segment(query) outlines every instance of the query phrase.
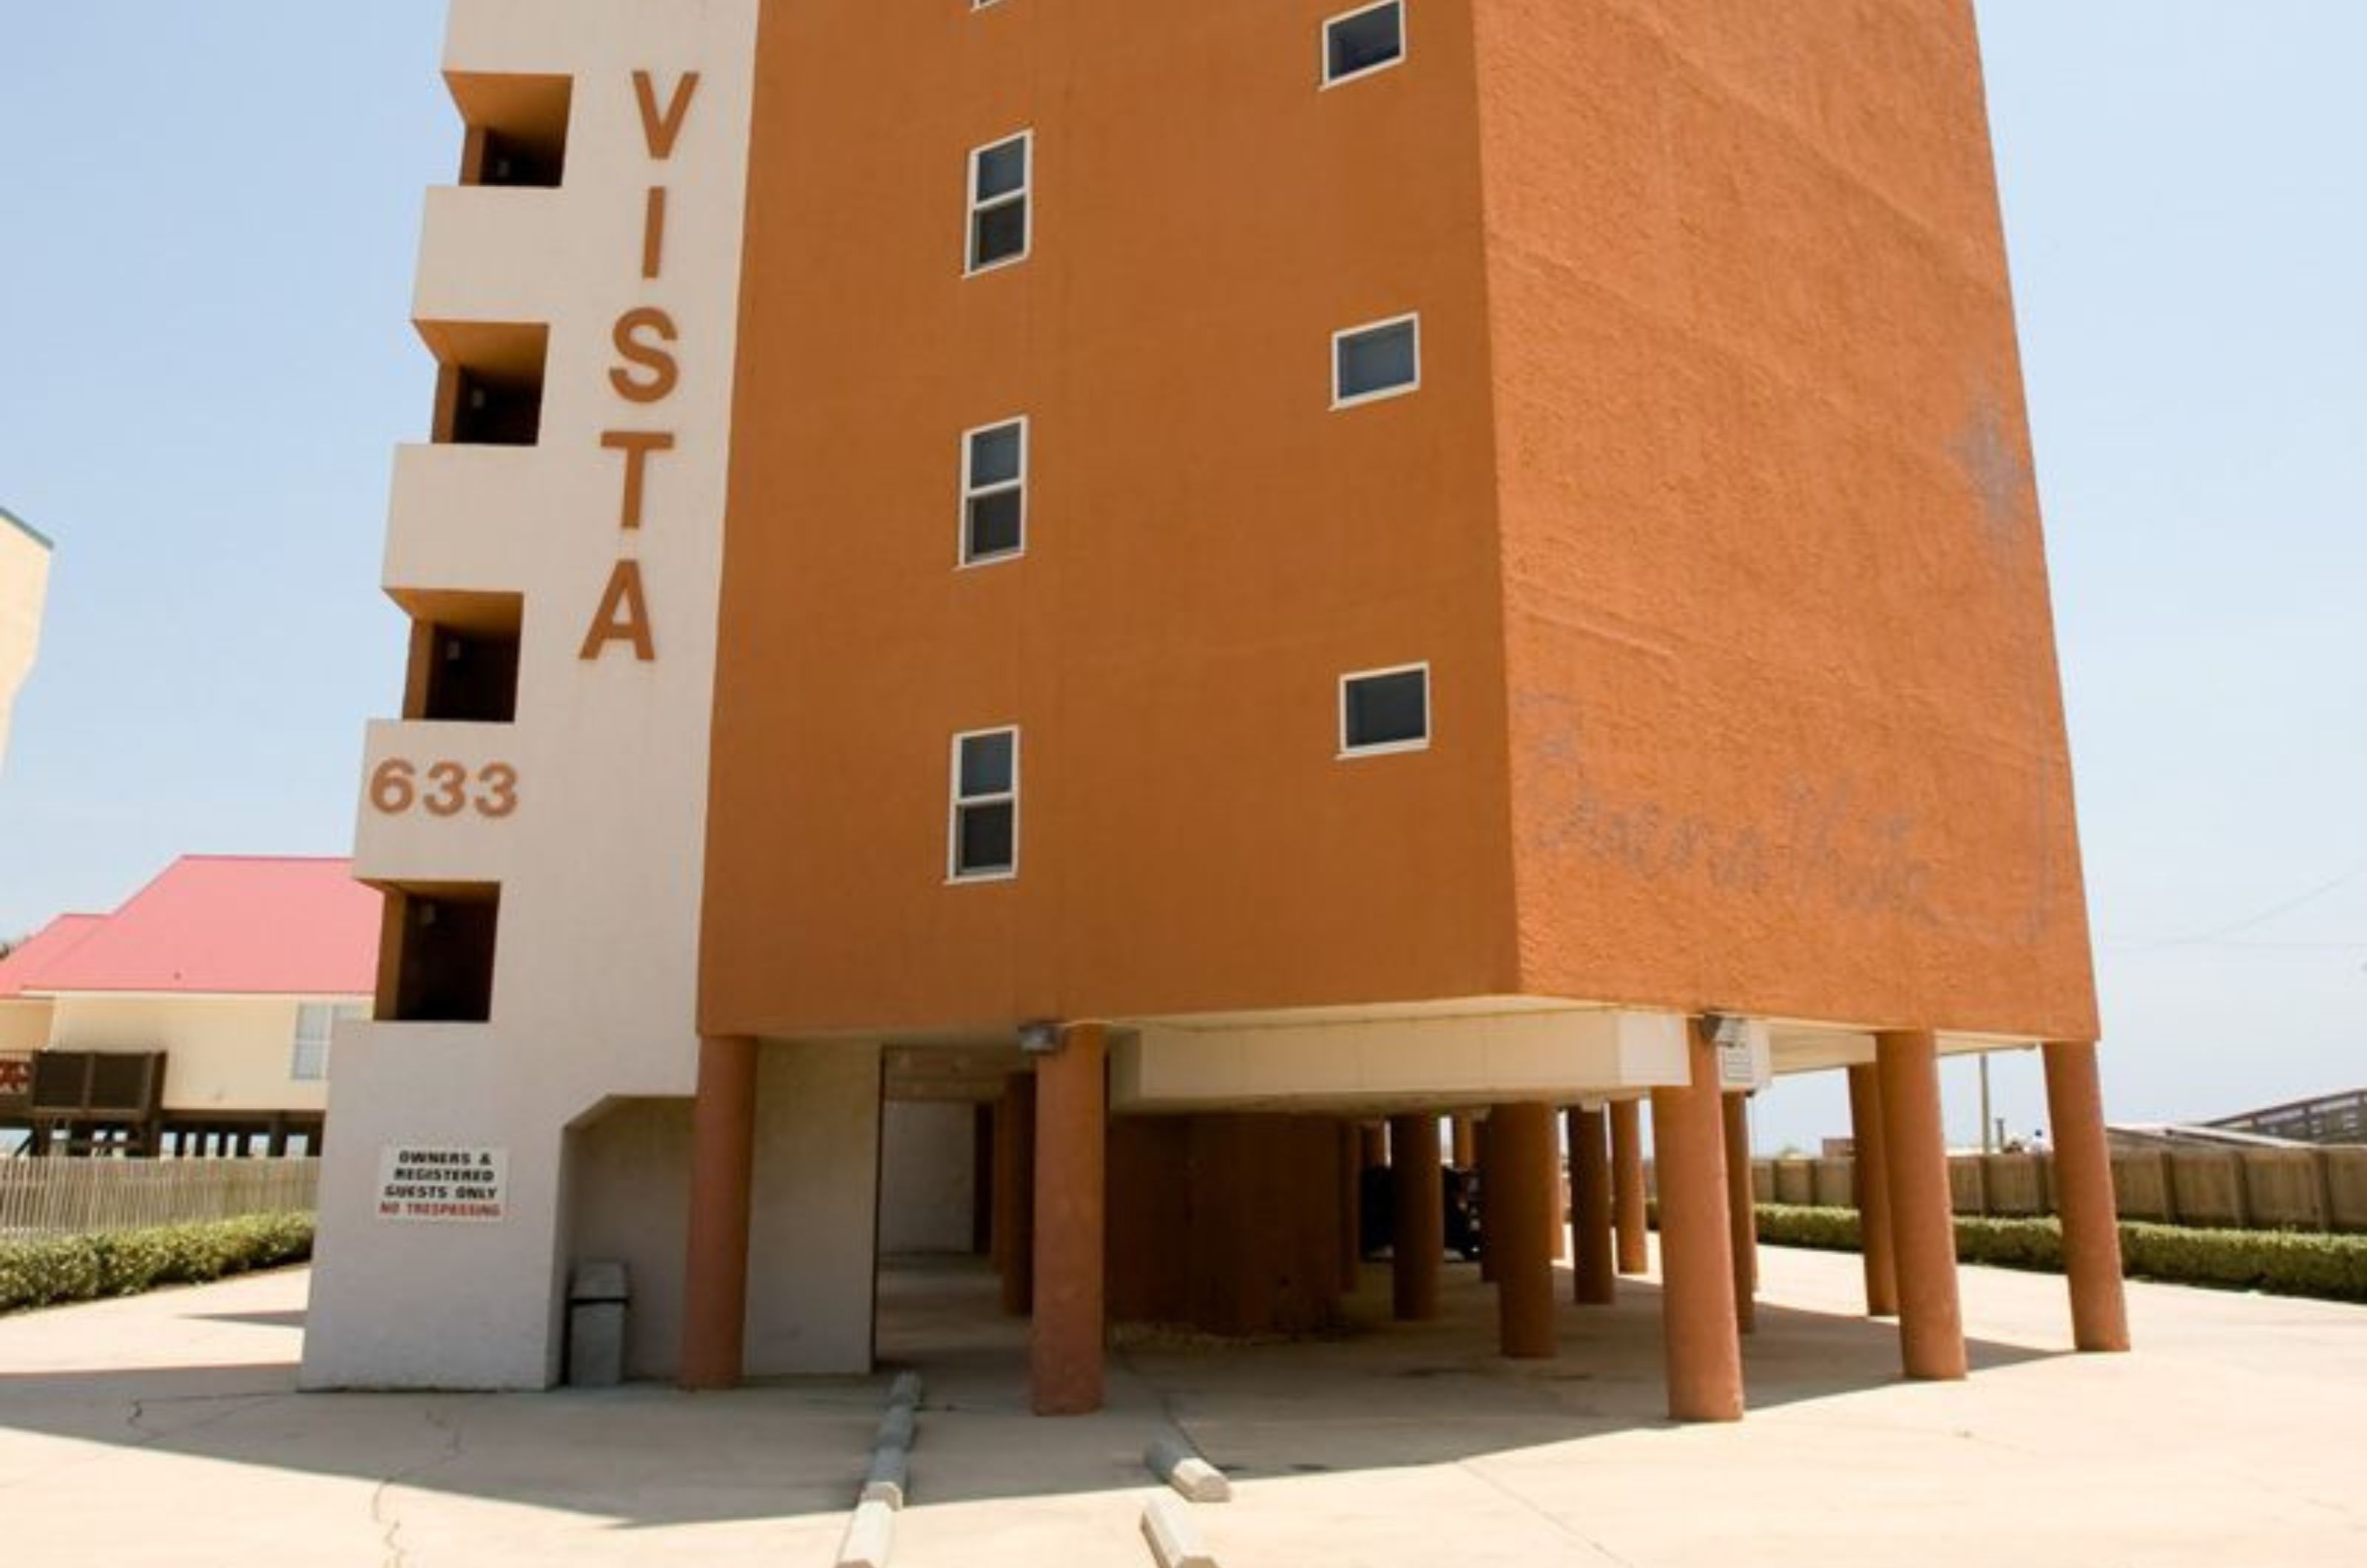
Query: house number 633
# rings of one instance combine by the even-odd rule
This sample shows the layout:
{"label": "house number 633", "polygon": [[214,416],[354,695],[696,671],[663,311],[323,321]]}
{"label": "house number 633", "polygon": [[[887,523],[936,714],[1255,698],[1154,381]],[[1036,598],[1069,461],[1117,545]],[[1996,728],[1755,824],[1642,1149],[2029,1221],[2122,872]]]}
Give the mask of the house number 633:
{"label": "house number 633", "polygon": [[517,807],[518,771],[512,765],[497,761],[485,764],[472,774],[462,762],[437,760],[422,769],[408,760],[397,758],[382,761],[370,775],[368,795],[372,808],[385,815],[402,815],[417,807],[437,818],[450,818],[470,810],[486,818],[498,819],[513,815]]}

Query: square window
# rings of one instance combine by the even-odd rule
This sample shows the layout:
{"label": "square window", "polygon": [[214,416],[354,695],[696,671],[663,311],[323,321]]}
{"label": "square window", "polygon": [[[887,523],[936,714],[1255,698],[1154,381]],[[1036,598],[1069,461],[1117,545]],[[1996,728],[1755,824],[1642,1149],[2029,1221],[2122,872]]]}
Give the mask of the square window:
{"label": "square window", "polygon": [[964,808],[959,820],[958,874],[963,876],[1009,872],[1014,863],[1015,845],[1015,806],[1007,801],[972,805]]}
{"label": "square window", "polygon": [[1407,393],[1418,389],[1420,378],[1419,316],[1410,315],[1334,333],[1333,408],[1340,408]]}
{"label": "square window", "polygon": [[1007,728],[957,735],[954,739],[951,818],[949,832],[949,880],[959,881],[1006,878],[1016,874],[1019,761],[1017,728]]}
{"label": "square window", "polygon": [[1023,417],[965,432],[963,445],[961,565],[978,564],[1017,555],[1024,550],[1028,423]]}
{"label": "square window", "polygon": [[1015,732],[1005,730],[964,737],[960,757],[960,791],[964,798],[1008,795],[1013,791]]}
{"label": "square window", "polygon": [[1323,26],[1323,83],[1326,87],[1399,63],[1406,55],[1405,19],[1402,0],[1387,0],[1330,19]]}
{"label": "square window", "polygon": [[968,270],[973,273],[1024,259],[1030,244],[1029,188],[1032,173],[1032,132],[1025,132],[974,151],[970,157]]}
{"label": "square window", "polygon": [[968,505],[965,556],[966,563],[982,563],[1019,554],[1023,550],[1024,503],[1021,492],[1014,489],[972,498]]}
{"label": "square window", "polygon": [[1341,751],[1343,756],[1420,750],[1428,747],[1430,737],[1429,669],[1426,663],[1346,675],[1341,681]]}

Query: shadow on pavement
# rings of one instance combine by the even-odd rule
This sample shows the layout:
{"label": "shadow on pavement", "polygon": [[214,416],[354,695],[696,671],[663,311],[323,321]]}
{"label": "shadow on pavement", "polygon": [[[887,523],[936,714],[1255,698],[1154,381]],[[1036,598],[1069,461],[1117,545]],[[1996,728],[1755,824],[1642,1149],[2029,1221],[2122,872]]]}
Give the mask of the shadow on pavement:
{"label": "shadow on pavement", "polygon": [[[660,1385],[526,1394],[298,1393],[295,1385],[301,1310],[222,1310],[200,1290],[154,1321],[176,1329],[221,1324],[284,1333],[250,1363],[0,1372],[0,1486],[23,1479],[9,1433],[36,1434],[283,1471],[368,1478],[410,1488],[580,1512],[631,1528],[840,1512],[851,1506],[892,1371],[917,1366],[929,1386],[912,1462],[912,1501],[921,1505],[1144,1487],[1144,1444],[1179,1426],[1217,1466],[1246,1478],[1441,1463],[1665,1425],[1657,1289],[1628,1280],[1613,1308],[1562,1307],[1558,1357],[1516,1363],[1495,1355],[1494,1295],[1468,1264],[1450,1267],[1440,1319],[1405,1325],[1386,1321],[1387,1265],[1369,1266],[1342,1331],[1328,1338],[1249,1343],[1127,1326],[1115,1336],[1107,1408],[1095,1417],[1039,1421],[1026,1411],[1025,1323],[1000,1314],[992,1273],[973,1258],[891,1259],[880,1280],[878,1375],[754,1385],[729,1394],[687,1395]],[[1754,1409],[1843,1395],[1899,1380],[1894,1325],[1761,1304],[1759,1332],[1745,1342],[1746,1380]],[[1970,1347],[1976,1371],[2044,1359],[2056,1353],[1978,1341]]]}

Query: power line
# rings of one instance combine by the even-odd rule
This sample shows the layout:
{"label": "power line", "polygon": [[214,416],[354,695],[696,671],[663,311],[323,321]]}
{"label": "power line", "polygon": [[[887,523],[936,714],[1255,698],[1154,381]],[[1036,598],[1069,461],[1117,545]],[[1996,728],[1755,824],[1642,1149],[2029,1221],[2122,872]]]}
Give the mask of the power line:
{"label": "power line", "polygon": [[2254,944],[2223,942],[2220,939],[2252,929],[2302,908],[2350,884],[2367,874],[2367,861],[2363,861],[2327,882],[2265,909],[2214,929],[2187,936],[2137,944],[2112,944],[2118,951],[2140,953],[2204,945],[2244,946],[2310,946],[2330,948],[2367,947],[2367,942],[2353,943]]}

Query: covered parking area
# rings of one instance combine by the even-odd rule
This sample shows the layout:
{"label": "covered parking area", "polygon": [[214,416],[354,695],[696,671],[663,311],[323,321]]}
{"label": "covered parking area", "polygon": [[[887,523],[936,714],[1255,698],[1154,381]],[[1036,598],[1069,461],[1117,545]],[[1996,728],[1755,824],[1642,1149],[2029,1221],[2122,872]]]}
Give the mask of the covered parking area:
{"label": "covered parking area", "polygon": [[[1672,1417],[1731,1421],[1746,1405],[1741,1337],[1758,1328],[1749,1171],[1748,1095],[1777,1071],[1848,1070],[1865,1197],[1864,1316],[1897,1317],[1899,1366],[1912,1378],[1960,1379],[1969,1368],[1957,1295],[1939,1103],[1938,1056],[1999,1042],[1523,1002],[1486,1009],[1455,1006],[1042,1026],[1015,1045],[887,1052],[878,1343],[883,1359],[926,1361],[931,1335],[969,1347],[1016,1343],[980,1323],[955,1331],[963,1304],[1024,1325],[1030,1404],[1043,1416],[1090,1413],[1105,1398],[1107,1346],[1150,1325],[1236,1338],[1321,1337],[1337,1329],[1450,1323],[1480,1351],[1512,1360],[1552,1359],[1602,1312],[1630,1328],[1592,1347],[1631,1375],[1657,1370]],[[2091,1047],[2049,1046],[2077,1343],[2081,1349],[2125,1348],[2126,1335]],[[938,1247],[925,1267],[899,1255],[898,1106],[934,1105],[936,1129],[967,1128],[966,1247]],[[1474,1267],[1448,1260],[1441,1165],[1478,1167],[1487,1255]],[[1376,1189],[1388,1194],[1391,1221],[1386,1265],[1367,1263],[1363,1207]],[[1657,1277],[1644,1294],[1657,1334],[1638,1338],[1635,1288],[1657,1251]],[[1648,1184],[1659,1206],[1659,1247],[1646,1243]],[[983,1260],[963,1270],[943,1256],[964,1249]]]}

